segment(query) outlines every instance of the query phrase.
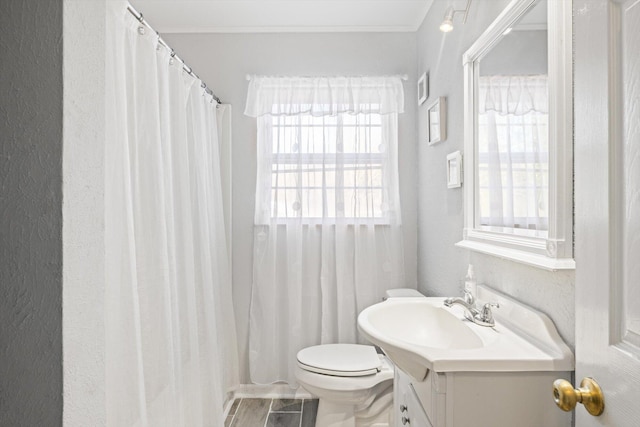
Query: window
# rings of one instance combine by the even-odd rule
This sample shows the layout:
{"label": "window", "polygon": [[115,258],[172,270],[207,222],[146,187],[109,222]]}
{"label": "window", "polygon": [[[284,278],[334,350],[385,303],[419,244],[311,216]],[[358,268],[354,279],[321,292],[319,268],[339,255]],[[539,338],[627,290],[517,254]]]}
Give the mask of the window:
{"label": "window", "polygon": [[286,116],[272,116],[268,118],[270,129],[272,149],[271,182],[271,218],[303,218],[311,220],[325,218],[384,218],[388,210],[385,206],[386,198],[384,183],[385,169],[388,158],[386,144],[383,139],[383,117],[379,114],[354,114],[342,113],[332,116],[314,117],[310,115]]}
{"label": "window", "polygon": [[403,111],[403,88],[399,76],[384,77],[252,77],[248,92],[245,114],[257,118],[257,177],[255,225],[286,224],[390,224],[399,225],[401,221],[398,182],[397,148],[398,142],[398,114]]}

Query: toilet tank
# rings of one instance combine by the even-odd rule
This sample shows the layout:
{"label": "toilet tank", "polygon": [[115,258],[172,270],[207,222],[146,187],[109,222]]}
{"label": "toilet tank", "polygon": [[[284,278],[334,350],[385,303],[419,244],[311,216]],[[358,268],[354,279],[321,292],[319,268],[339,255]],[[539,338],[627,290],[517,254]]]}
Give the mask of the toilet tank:
{"label": "toilet tank", "polygon": [[395,289],[390,289],[385,291],[385,295],[382,300],[386,300],[389,298],[393,298],[416,297],[423,297],[425,296],[415,289],[407,288],[399,288]]}

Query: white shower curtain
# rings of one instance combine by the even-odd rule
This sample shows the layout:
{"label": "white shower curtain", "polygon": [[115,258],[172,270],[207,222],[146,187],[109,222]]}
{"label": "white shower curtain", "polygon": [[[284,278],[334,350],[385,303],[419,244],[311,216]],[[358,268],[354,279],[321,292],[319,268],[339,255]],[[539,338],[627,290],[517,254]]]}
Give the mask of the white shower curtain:
{"label": "white shower curtain", "polygon": [[296,353],[302,348],[317,344],[358,342],[357,315],[362,309],[381,300],[385,290],[404,286],[404,267],[398,175],[398,114],[403,112],[403,87],[399,77],[313,78],[284,78],[254,77],[250,84],[245,114],[258,118],[258,170],[254,234],[253,283],[250,316],[250,375],[253,382],[259,384],[282,382],[295,386]]}
{"label": "white shower curtain", "polygon": [[107,23],[106,85],[107,135],[105,174],[106,282],[106,409],[108,426],[173,427],[223,426],[223,408],[229,389],[238,382],[237,347],[231,297],[229,265],[223,213],[215,102],[158,41],[156,35],[139,23],[126,9],[126,3],[112,3]]}

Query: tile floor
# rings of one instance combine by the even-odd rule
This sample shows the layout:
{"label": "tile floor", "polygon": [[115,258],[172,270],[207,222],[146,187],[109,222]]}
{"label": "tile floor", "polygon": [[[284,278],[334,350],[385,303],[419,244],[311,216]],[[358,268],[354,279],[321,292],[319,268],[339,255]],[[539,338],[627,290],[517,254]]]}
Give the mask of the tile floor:
{"label": "tile floor", "polygon": [[318,399],[269,399],[245,398],[234,401],[227,418],[225,422],[225,427],[314,427],[315,425],[318,403]]}

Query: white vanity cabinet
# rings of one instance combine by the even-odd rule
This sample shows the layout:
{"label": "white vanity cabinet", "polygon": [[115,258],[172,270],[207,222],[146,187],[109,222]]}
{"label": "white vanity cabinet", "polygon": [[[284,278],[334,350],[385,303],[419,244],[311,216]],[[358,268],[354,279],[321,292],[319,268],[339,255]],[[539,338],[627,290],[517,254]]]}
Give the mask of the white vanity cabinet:
{"label": "white vanity cabinet", "polygon": [[561,411],[555,404],[551,394],[553,380],[564,375],[570,376],[571,372],[457,372],[437,373],[430,370],[425,379],[418,381],[396,367],[394,390],[394,413],[395,427],[465,427],[480,426],[503,427],[571,427],[571,414]]}
{"label": "white vanity cabinet", "polygon": [[486,286],[479,285],[477,299],[481,308],[486,302],[500,306],[493,311],[495,327],[482,326],[466,320],[463,306],[446,307],[443,298],[413,298],[391,299],[369,307],[360,314],[358,320],[359,329],[368,340],[380,346],[396,367],[394,390],[394,426],[400,427],[570,427],[572,415],[557,408],[554,401],[553,386],[554,379],[570,377],[574,368],[572,352],[562,339],[548,316],[508,296]]}

